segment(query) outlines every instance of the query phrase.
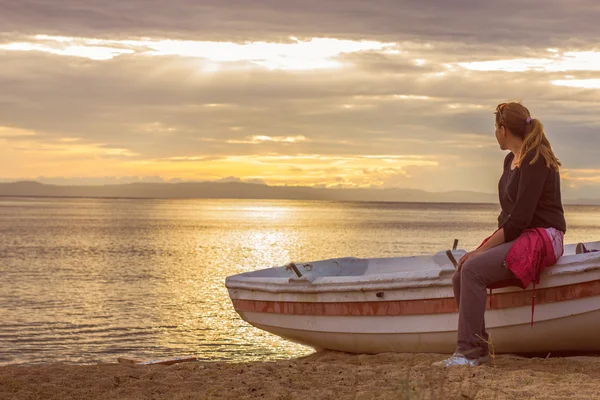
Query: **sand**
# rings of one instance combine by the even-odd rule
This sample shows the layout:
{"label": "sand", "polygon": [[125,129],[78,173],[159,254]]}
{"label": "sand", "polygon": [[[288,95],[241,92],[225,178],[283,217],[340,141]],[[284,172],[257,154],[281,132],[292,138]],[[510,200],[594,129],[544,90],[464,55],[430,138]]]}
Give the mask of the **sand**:
{"label": "sand", "polygon": [[249,399],[575,399],[600,399],[600,357],[547,358],[527,358],[505,355],[496,357],[494,365],[474,368],[464,367],[445,369],[431,366],[432,362],[443,359],[442,355],[420,354],[403,354],[355,355],[332,352],[319,352],[304,358],[271,362],[233,363],[208,363],[194,362],[168,366],[158,365],[148,366],[115,364],[81,365],[54,364],[43,366],[0,366],[0,399],[7,399],[218,399],[222,398]]}

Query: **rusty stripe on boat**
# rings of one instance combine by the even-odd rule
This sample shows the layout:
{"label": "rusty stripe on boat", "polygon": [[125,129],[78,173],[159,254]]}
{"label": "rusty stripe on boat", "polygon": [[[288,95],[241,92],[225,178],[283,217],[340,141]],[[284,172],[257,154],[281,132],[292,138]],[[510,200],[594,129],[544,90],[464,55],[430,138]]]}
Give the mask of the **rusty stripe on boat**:
{"label": "rusty stripe on boat", "polygon": [[[298,315],[333,316],[388,316],[434,314],[453,313],[458,311],[454,297],[431,299],[400,300],[390,301],[340,302],[295,302],[234,299],[233,304],[237,311]],[[600,280],[556,287],[536,289],[536,305],[577,299],[600,295]],[[493,294],[491,308],[488,300],[486,304],[488,309],[505,309],[531,305],[533,290],[525,290],[514,292]]]}

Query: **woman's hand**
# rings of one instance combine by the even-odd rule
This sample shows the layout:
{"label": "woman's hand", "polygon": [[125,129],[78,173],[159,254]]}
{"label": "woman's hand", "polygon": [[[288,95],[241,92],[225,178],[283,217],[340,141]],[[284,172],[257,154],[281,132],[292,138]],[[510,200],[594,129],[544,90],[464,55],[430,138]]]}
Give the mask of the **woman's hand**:
{"label": "woman's hand", "polygon": [[479,249],[478,249],[476,250],[475,250],[465,254],[463,257],[461,257],[458,263],[457,269],[459,272],[465,262],[466,263],[469,259],[470,259],[484,252]]}

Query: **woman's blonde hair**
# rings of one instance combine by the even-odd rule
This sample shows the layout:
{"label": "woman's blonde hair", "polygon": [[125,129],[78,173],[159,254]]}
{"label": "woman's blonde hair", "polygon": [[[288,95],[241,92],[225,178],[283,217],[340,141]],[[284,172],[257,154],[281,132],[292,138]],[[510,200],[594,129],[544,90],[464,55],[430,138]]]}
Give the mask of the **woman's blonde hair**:
{"label": "woman's blonde hair", "polygon": [[528,108],[517,102],[509,102],[498,105],[495,112],[496,116],[496,122],[499,126],[503,126],[514,135],[522,139],[523,143],[517,165],[520,166],[526,155],[531,151],[535,151],[535,155],[530,164],[534,164],[542,155],[548,167],[558,170],[561,164],[553,152],[552,148],[544,132],[543,124],[538,119],[532,118]]}

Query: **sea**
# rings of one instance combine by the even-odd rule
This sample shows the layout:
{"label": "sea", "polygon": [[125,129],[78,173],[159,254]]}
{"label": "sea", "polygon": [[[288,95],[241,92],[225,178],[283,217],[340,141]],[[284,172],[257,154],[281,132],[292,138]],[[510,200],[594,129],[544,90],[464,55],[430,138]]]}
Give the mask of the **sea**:
{"label": "sea", "polygon": [[[494,204],[455,204],[268,200],[203,200],[16,198],[0,198],[0,365],[31,365],[55,363],[87,364],[116,362],[118,357],[149,359],[192,356],[204,361],[238,362],[292,358],[311,354],[313,350],[254,328],[240,318],[233,308],[224,284],[226,276],[296,262],[307,262],[336,257],[391,257],[433,253],[451,248],[454,240],[459,239],[459,248],[470,250],[496,229],[499,206]],[[565,206],[568,228],[565,243],[600,240],[600,206]]]}

